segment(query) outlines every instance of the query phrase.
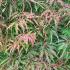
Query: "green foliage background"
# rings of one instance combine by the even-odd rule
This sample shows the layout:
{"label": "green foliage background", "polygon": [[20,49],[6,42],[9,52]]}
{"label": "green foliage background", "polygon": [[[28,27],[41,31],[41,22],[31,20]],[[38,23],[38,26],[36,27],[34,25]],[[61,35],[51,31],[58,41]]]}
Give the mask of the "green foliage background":
{"label": "green foliage background", "polygon": [[[70,0],[64,0],[63,3],[69,5],[69,8],[66,8],[61,5],[61,1],[60,3],[56,2],[54,2],[51,4],[47,1],[53,1],[51,0],[2,0],[2,2],[0,6],[0,70],[70,70]],[[12,42],[17,41],[16,38],[19,34],[23,34],[30,33],[35,33],[36,37],[36,40],[33,47],[32,47],[30,43],[28,44],[23,45],[23,42],[21,42],[22,44],[21,48],[19,52],[18,53],[16,49],[14,52],[10,52],[8,49],[11,43]],[[41,15],[45,12],[43,11],[49,11],[47,10],[51,10],[58,13],[58,14],[62,16],[62,18],[60,22],[54,22],[58,20],[56,20],[55,16],[53,20],[49,23],[49,21],[45,20],[45,18]],[[38,17],[34,19],[28,19],[30,18],[23,17],[23,12],[27,12],[28,14],[33,13]],[[18,19],[22,19],[25,20],[27,27],[27,28],[22,24],[23,25],[19,25]],[[61,11],[58,10],[62,9],[61,10]]]}

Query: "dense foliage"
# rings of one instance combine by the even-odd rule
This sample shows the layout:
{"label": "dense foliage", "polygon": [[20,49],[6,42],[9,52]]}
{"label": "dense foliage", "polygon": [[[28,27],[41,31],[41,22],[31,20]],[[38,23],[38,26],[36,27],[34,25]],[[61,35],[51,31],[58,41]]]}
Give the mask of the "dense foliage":
{"label": "dense foliage", "polygon": [[0,0],[0,70],[70,70],[70,0]]}

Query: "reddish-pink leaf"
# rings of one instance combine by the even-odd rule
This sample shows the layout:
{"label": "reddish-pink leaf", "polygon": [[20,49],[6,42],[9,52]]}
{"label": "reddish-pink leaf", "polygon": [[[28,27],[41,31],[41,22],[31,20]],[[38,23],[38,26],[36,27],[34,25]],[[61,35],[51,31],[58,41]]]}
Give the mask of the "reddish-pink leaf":
{"label": "reddish-pink leaf", "polygon": [[33,46],[36,38],[34,33],[30,34],[27,34],[21,35],[19,39],[22,41],[24,41],[24,43],[26,43],[30,42],[32,45]]}
{"label": "reddish-pink leaf", "polygon": [[34,13],[31,13],[27,15],[27,18],[32,19],[35,17]]}
{"label": "reddish-pink leaf", "polygon": [[18,53],[20,48],[19,44],[18,44],[15,42],[14,42],[9,49],[10,49],[10,52],[16,50],[18,50]]}
{"label": "reddish-pink leaf", "polygon": [[25,41],[23,42],[28,43],[28,34],[23,34],[25,35],[20,36],[20,40]]}
{"label": "reddish-pink leaf", "polygon": [[70,8],[70,4],[64,4],[64,8]]}

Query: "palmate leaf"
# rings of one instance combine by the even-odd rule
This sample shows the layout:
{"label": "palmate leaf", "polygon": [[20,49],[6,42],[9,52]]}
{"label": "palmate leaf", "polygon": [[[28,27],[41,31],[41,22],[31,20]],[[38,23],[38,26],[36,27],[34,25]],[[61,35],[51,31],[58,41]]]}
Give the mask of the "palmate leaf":
{"label": "palmate leaf", "polygon": [[[16,49],[19,53],[20,49],[20,48],[25,47],[27,47],[25,49],[27,52],[29,45],[30,42],[31,46],[34,46],[34,43],[36,39],[36,37],[34,33],[30,33],[28,34],[20,34],[17,36],[15,41],[9,46],[8,50],[10,50],[10,52],[14,52]],[[16,40],[17,40],[17,41],[16,42]]]}

